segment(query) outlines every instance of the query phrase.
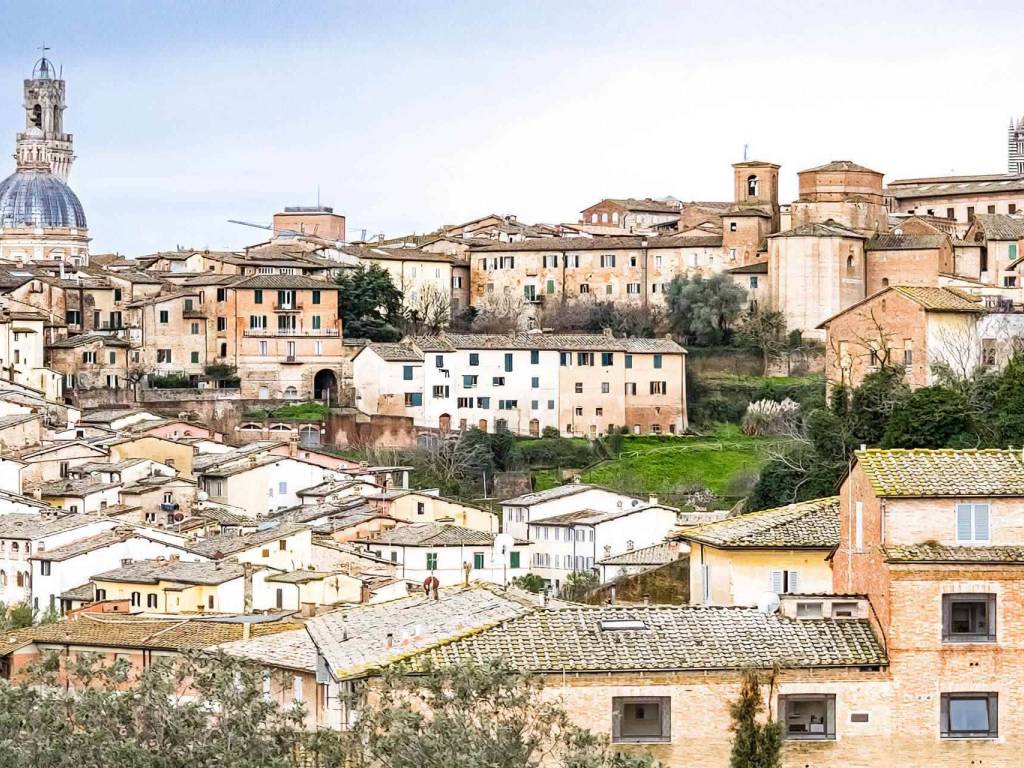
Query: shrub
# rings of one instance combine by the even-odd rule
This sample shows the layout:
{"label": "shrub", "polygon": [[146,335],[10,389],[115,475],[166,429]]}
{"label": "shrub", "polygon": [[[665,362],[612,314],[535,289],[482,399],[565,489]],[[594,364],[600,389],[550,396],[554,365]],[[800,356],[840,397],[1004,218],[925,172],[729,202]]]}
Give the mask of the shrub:
{"label": "shrub", "polygon": [[190,378],[186,375],[182,374],[171,374],[165,375],[149,374],[147,379],[149,387],[153,389],[179,389],[190,388],[191,384]]}
{"label": "shrub", "polygon": [[759,436],[785,434],[792,431],[799,417],[800,407],[797,403],[787,398],[781,402],[770,400],[761,400],[751,403],[747,408],[742,421],[742,429],[745,434],[752,436]]}

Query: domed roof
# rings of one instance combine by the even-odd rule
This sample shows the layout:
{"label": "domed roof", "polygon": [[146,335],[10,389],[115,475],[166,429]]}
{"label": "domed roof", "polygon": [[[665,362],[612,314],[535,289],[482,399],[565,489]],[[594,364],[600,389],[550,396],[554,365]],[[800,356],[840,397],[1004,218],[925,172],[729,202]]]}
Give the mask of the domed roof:
{"label": "domed roof", "polygon": [[78,198],[68,185],[51,173],[33,170],[20,170],[0,182],[0,228],[40,227],[46,228],[87,229],[87,224],[83,208]]}

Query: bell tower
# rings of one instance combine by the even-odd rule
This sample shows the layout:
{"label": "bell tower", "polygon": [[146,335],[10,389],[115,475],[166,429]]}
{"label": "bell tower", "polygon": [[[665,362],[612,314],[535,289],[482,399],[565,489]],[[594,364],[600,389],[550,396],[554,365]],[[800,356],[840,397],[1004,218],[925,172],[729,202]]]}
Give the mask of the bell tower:
{"label": "bell tower", "polygon": [[1024,175],[1024,116],[1015,124],[1011,117],[1008,135],[1008,174],[1013,175]]}
{"label": "bell tower", "polygon": [[63,113],[66,108],[65,93],[65,82],[45,54],[49,48],[42,46],[43,55],[35,64],[31,78],[24,81],[25,130],[17,134],[15,157],[20,170],[41,170],[49,172],[66,182],[74,159],[72,135],[64,132]]}

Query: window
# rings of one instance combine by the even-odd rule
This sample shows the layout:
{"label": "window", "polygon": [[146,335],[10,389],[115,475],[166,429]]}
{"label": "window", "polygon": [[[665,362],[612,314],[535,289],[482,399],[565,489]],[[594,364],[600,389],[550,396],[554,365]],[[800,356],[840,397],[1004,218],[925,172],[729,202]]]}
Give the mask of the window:
{"label": "window", "polygon": [[637,393],[637,384],[634,382],[627,382],[625,385],[625,394],[635,396]]}
{"label": "window", "polygon": [[633,367],[633,358],[632,354],[626,354],[624,359],[625,363],[625,368],[630,369]]}
{"label": "window", "polygon": [[133,606],[141,607],[141,593],[136,591],[131,593],[130,603]]}
{"label": "window", "polygon": [[476,388],[478,380],[478,376],[474,375],[463,375],[463,384],[464,388]]}
{"label": "window", "polygon": [[521,567],[521,561],[520,559],[521,553],[517,551],[509,552],[509,568],[516,569]]}
{"label": "window", "polygon": [[548,400],[548,410],[554,410],[555,408],[555,401],[553,400]]}
{"label": "window", "polygon": [[754,275],[755,276],[750,276],[749,281],[749,287],[752,289],[758,289],[758,276]]}
{"label": "window", "polygon": [[614,254],[604,254],[600,256],[600,266],[614,268],[616,265],[616,258]]}
{"label": "window", "polygon": [[249,319],[249,326],[251,330],[265,330],[267,326],[267,316],[263,315],[252,315]]}
{"label": "window", "polygon": [[623,743],[670,742],[670,697],[613,697],[612,738],[613,742]]}
{"label": "window", "polygon": [[544,268],[557,268],[558,264],[558,259],[557,255],[544,255],[542,263]]}
{"label": "window", "polygon": [[150,608],[154,608],[154,609],[158,607],[158,598],[157,594],[153,593],[149,593],[147,596],[147,607]]}
{"label": "window", "polygon": [[1016,287],[1016,275],[1007,275],[1003,277],[1003,287],[1011,288]]}
{"label": "window", "polygon": [[47,560],[41,560],[40,563],[40,576],[47,576],[51,575],[51,562]]}
{"label": "window", "polygon": [[489,409],[490,405],[490,397],[478,397],[476,403],[478,409]]}
{"label": "window", "polygon": [[730,248],[729,251],[729,255],[730,261],[735,261],[736,259],[737,250],[734,248]]}
{"label": "window", "polygon": [[484,568],[485,556],[483,552],[473,552],[473,568],[476,570],[481,570]]}
{"label": "window", "polygon": [[429,571],[433,571],[437,569],[437,558],[438,556],[436,552],[427,552],[426,555],[426,567]]}
{"label": "window", "polygon": [[980,504],[956,504],[956,542],[961,543],[987,543],[990,538],[990,506],[986,503]]}
{"label": "window", "polygon": [[799,588],[799,575],[797,571],[790,570],[786,571],[774,570],[770,574],[770,582],[769,589],[778,594],[786,594],[797,593]]}
{"label": "window", "polygon": [[662,381],[652,381],[650,384],[650,395],[662,395],[666,394],[667,390],[667,386],[666,382]]}
{"label": "window", "polygon": [[1009,203],[1008,206],[1008,214],[1012,214],[1016,213],[1017,209],[1017,207],[1015,203]]}
{"label": "window", "polygon": [[96,355],[94,351],[85,351],[82,356],[83,363],[87,363],[91,364],[96,362]]}
{"label": "window", "polygon": [[416,392],[405,393],[404,400],[405,407],[417,407],[422,406],[422,393]]}
{"label": "window", "polygon": [[821,602],[797,602],[797,618],[823,618],[823,606]]}
{"label": "window", "polygon": [[171,350],[169,349],[157,349],[157,363],[171,363],[172,359]]}
{"label": "window", "polygon": [[492,386],[505,386],[505,377],[492,377]]}
{"label": "window", "polygon": [[610,394],[610,382],[601,382],[601,394]]}
{"label": "window", "polygon": [[221,302],[226,301],[227,292],[225,288],[217,288],[216,291],[216,301]]}
{"label": "window", "polygon": [[434,399],[441,399],[449,397],[450,391],[448,385],[435,385],[432,390]]}
{"label": "window", "polygon": [[200,356],[198,351],[192,351],[190,354],[190,360],[192,364],[198,364],[200,361]]}
{"label": "window", "polygon": [[312,318],[312,330],[321,330],[321,315],[314,315]]}
{"label": "window", "polygon": [[973,220],[975,212],[975,208],[972,206],[967,206],[967,215],[968,221]]}
{"label": "window", "polygon": [[1008,245],[1008,256],[1010,260],[1015,260],[1017,257],[1017,243],[1012,243]]}
{"label": "window", "polygon": [[987,213],[990,214],[995,214],[996,212],[996,206],[994,205],[988,205],[987,208]]}
{"label": "window", "polygon": [[747,177],[747,196],[755,198],[758,197],[759,189],[759,180],[754,174]]}
{"label": "window", "polygon": [[595,415],[599,417],[604,415],[603,414],[603,408],[601,407],[596,407],[595,410]]}
{"label": "window", "polygon": [[167,324],[169,321],[169,310],[159,310],[159,323],[163,324]]}
{"label": "window", "polygon": [[552,279],[547,279],[545,285],[545,290],[548,295],[553,295],[555,292],[555,281]]}
{"label": "window", "polygon": [[417,502],[417,515],[425,515],[425,502]]}
{"label": "window", "polygon": [[992,594],[977,594],[957,593],[942,595],[942,609],[943,641],[952,643],[959,642],[986,642],[991,643],[996,641],[996,596]]}
{"label": "window", "polygon": [[440,369],[444,367],[444,360],[443,355],[435,355],[435,362],[436,368]]}
{"label": "window", "polygon": [[590,289],[589,284],[584,283],[579,286],[579,294],[590,294]]}
{"label": "window", "polygon": [[457,400],[457,408],[472,408],[473,399],[469,397],[459,397]]}
{"label": "window", "polygon": [[601,366],[613,366],[614,354],[610,352],[605,352],[601,354]]}
{"label": "window", "polygon": [[594,353],[590,352],[579,352],[577,355],[577,366],[594,366]]}
{"label": "window", "polygon": [[[259,341],[259,354],[262,356],[266,356],[268,353],[268,341]],[[265,398],[260,397],[264,400]]]}
{"label": "window", "polygon": [[80,312],[77,310],[67,310],[65,314],[66,322],[70,325],[80,325]]}
{"label": "window", "polygon": [[469,353],[469,366],[479,366],[479,353]]}
{"label": "window", "polygon": [[796,694],[796,695],[779,695],[778,712],[779,721],[782,726],[783,737],[787,739],[835,739],[835,694]]}
{"label": "window", "polygon": [[504,370],[507,372],[513,372],[513,353],[504,353]]}
{"label": "window", "polygon": [[940,701],[940,732],[942,738],[996,738],[998,734],[998,694],[994,693],[942,693]]}
{"label": "window", "polygon": [[254,304],[262,304],[263,300],[263,289],[254,289]]}
{"label": "window", "polygon": [[583,407],[576,407],[574,411],[575,415],[580,417],[583,416]]}
{"label": "window", "polygon": [[413,366],[407,365],[403,367],[403,380],[409,381],[413,380]]}
{"label": "window", "polygon": [[539,388],[539,377],[531,377],[531,388],[535,389]]}
{"label": "window", "polygon": [[312,290],[312,304],[316,305],[321,303],[321,290]]}

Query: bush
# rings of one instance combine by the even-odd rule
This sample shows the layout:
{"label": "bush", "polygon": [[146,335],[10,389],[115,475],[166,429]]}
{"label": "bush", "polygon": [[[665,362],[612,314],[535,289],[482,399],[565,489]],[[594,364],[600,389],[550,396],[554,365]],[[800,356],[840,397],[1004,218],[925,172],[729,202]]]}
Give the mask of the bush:
{"label": "bush", "polygon": [[926,387],[913,392],[894,409],[882,439],[882,448],[920,448],[973,447],[977,442],[966,399],[957,392],[939,387]]}
{"label": "bush", "polygon": [[534,440],[520,442],[516,447],[516,452],[519,463],[534,467],[551,467],[555,466],[576,467],[584,467],[592,463],[594,459],[593,449],[587,444],[567,438],[555,437],[547,437]]}
{"label": "bush", "polygon": [[191,381],[189,376],[182,374],[171,374],[165,375],[149,374],[147,378],[149,387],[153,389],[182,389],[191,387]]}
{"label": "bush", "polygon": [[561,436],[561,434],[558,428],[553,426],[547,426],[542,429],[541,436],[545,438],[557,438]]}

